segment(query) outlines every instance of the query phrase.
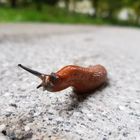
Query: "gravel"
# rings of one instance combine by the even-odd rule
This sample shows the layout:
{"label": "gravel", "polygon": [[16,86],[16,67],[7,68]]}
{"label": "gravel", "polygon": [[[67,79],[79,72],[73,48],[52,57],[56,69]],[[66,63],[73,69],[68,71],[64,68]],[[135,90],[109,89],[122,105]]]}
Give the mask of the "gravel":
{"label": "gravel", "polygon": [[[109,26],[85,26],[41,24],[1,24],[0,27],[0,107],[0,140],[82,140],[140,140],[140,54],[140,49],[139,45],[140,41],[140,30],[136,28],[108,27]],[[37,78],[17,67],[16,65],[20,63],[44,73],[48,73],[55,72],[66,65],[72,64],[84,66],[99,64],[103,65],[107,68],[109,81],[107,85],[87,96],[82,97],[78,97],[73,93],[71,87],[58,93],[52,93],[36,89],[36,86],[41,82]]]}

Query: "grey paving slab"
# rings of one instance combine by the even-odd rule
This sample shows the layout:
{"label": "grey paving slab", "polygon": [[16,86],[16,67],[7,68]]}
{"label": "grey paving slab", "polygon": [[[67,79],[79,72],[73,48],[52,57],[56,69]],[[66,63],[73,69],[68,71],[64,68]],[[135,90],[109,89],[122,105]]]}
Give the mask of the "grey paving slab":
{"label": "grey paving slab", "polygon": [[[17,140],[21,139],[38,140],[103,140],[140,140],[140,30],[136,28],[108,27],[108,26],[59,25],[35,24],[1,24],[0,27],[0,130],[7,133],[8,138]],[[106,87],[98,90],[85,98],[78,100],[70,88],[57,93],[43,92],[41,89],[37,90],[36,87],[40,82],[37,78],[24,71],[17,67],[17,63],[21,63],[29,67],[45,73],[55,72],[66,65],[73,64],[83,66],[101,64],[107,67],[109,83]]]}

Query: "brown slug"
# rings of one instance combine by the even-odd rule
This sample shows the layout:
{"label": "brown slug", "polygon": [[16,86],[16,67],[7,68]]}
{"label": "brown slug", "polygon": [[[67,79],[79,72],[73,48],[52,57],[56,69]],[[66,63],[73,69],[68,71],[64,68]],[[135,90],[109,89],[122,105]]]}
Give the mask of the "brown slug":
{"label": "brown slug", "polygon": [[26,67],[20,64],[18,64],[18,66],[31,73],[38,77],[42,80],[42,82],[37,88],[43,87],[44,90],[47,90],[51,92],[55,92],[63,90],[69,87],[73,87],[74,91],[78,93],[85,93],[90,92],[94,90],[100,86],[107,81],[107,73],[106,69],[102,65],[98,65],[86,67],[82,67],[73,65],[69,65],[64,67],[55,73],[48,74],[44,74],[33,70]]}

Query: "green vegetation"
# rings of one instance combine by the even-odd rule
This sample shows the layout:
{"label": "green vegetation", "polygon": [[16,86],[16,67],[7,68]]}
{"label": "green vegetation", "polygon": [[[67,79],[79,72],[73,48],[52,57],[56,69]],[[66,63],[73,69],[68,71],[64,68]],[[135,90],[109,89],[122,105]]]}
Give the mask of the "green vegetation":
{"label": "green vegetation", "polygon": [[64,9],[56,7],[48,6],[44,6],[42,10],[40,11],[36,10],[36,8],[35,7],[21,8],[15,8],[17,9],[9,8],[0,8],[0,22],[47,22],[64,23],[72,23],[79,24],[77,23],[88,24],[102,24],[106,23],[102,19],[96,18],[98,19],[93,19],[93,18],[86,15],[75,13],[69,13]]}
{"label": "green vegetation", "polygon": [[[77,4],[77,2],[82,1],[83,0],[5,0],[5,4],[0,0],[0,22],[48,22],[59,23],[88,24],[98,24],[98,25],[102,24],[106,24],[134,26],[140,26],[140,0],[121,0],[117,1],[109,0],[89,0],[90,3],[94,10],[94,13],[91,15],[80,14],[75,12]],[[118,19],[118,14],[123,8],[127,8],[133,11],[133,15],[132,13],[128,15],[128,19],[124,21]],[[64,2],[64,8],[59,8],[58,6],[58,2],[61,2],[59,1]],[[69,9],[72,5],[73,9]]]}

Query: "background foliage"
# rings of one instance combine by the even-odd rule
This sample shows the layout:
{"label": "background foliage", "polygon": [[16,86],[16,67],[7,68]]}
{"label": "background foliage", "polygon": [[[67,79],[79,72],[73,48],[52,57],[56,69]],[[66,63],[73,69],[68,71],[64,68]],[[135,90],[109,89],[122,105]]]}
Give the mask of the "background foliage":
{"label": "background foliage", "polygon": [[[50,22],[71,23],[88,23],[93,24],[91,23],[100,24],[113,24],[128,25],[132,25],[139,26],[140,24],[140,0],[89,0],[94,11],[92,15],[86,14],[76,13],[76,8],[77,2],[81,1],[83,0],[62,0],[65,6],[62,8],[58,7],[58,2],[60,2],[60,0],[0,0],[0,22],[16,22],[31,21],[46,22]],[[123,20],[118,19],[118,16],[119,12],[123,9],[127,9],[128,11],[132,11],[133,14],[130,14],[127,19],[128,20]],[[70,9],[70,5],[73,5],[73,11],[71,10]]]}

